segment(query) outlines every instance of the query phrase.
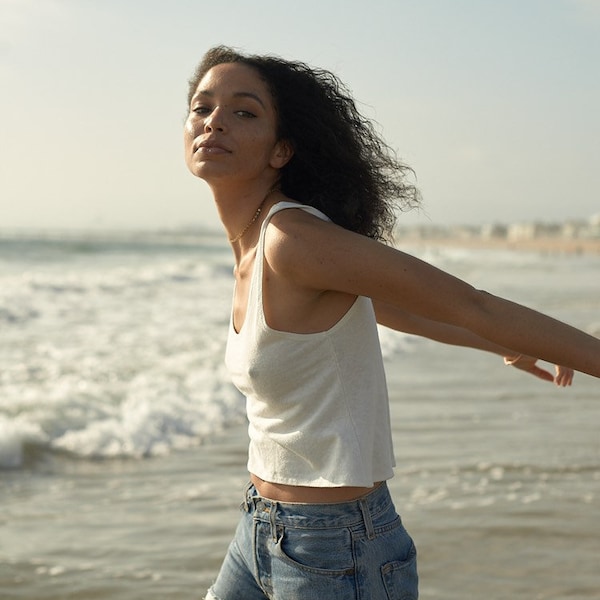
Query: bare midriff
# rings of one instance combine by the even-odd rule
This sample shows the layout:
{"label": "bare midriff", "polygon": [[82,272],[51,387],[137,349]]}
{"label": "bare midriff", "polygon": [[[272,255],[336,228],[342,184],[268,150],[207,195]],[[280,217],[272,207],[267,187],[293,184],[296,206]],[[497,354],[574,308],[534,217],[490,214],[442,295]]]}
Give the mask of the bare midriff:
{"label": "bare midriff", "polygon": [[280,502],[295,503],[329,503],[344,502],[358,499],[372,491],[384,482],[376,482],[373,487],[355,487],[351,486],[337,487],[319,487],[297,486],[269,482],[265,481],[252,473],[250,478],[259,493],[262,497]]}

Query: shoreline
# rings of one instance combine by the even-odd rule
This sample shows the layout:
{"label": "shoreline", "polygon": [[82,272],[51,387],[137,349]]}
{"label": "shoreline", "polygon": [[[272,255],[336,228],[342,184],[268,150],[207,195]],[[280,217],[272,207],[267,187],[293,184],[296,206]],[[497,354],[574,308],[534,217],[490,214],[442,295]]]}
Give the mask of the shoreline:
{"label": "shoreline", "polygon": [[573,254],[577,255],[588,254],[600,254],[600,239],[592,238],[587,239],[548,237],[541,237],[522,239],[469,237],[452,236],[420,237],[409,234],[404,236],[399,235],[396,241],[397,246],[407,245],[421,247],[446,247],[463,248],[479,250],[506,250],[558,254]]}

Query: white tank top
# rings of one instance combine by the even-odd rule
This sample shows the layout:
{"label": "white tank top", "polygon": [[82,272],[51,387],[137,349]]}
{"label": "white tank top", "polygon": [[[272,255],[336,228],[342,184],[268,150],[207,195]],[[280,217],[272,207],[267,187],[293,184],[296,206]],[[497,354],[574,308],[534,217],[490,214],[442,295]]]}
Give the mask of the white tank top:
{"label": "white tank top", "polygon": [[262,292],[265,232],[272,215],[281,210],[299,208],[328,221],[326,216],[315,208],[291,202],[281,202],[272,207],[261,227],[244,324],[239,334],[234,329],[232,312],[225,360],[234,384],[246,397],[250,443],[249,447],[248,470],[265,481],[293,485],[322,487],[353,486],[367,487],[393,476],[394,458],[391,434],[387,388],[374,311],[370,298],[358,297],[350,309],[334,326],[323,332],[303,334],[274,330],[267,325],[263,310]]}

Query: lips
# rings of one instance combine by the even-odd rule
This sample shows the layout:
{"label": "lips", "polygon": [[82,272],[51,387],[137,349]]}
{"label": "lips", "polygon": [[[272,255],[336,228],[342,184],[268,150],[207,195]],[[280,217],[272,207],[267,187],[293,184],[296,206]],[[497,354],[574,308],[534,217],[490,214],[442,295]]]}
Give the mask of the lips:
{"label": "lips", "polygon": [[212,139],[205,139],[207,140],[202,140],[194,144],[193,151],[205,154],[218,154],[231,153],[231,151],[228,147],[216,140]]}

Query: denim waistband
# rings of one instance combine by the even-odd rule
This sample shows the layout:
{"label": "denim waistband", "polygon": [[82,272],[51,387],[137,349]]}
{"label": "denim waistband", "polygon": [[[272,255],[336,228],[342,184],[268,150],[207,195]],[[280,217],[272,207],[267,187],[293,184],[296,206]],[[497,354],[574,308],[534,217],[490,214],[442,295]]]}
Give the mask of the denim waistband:
{"label": "denim waistband", "polygon": [[257,519],[296,528],[319,528],[364,526],[369,537],[374,536],[373,527],[377,517],[395,509],[386,483],[384,482],[376,488],[361,498],[351,501],[331,503],[317,503],[313,504],[281,502],[261,497],[254,485],[250,482],[246,488],[244,501],[241,507],[247,512],[252,512]]}

